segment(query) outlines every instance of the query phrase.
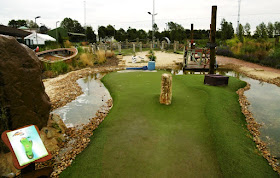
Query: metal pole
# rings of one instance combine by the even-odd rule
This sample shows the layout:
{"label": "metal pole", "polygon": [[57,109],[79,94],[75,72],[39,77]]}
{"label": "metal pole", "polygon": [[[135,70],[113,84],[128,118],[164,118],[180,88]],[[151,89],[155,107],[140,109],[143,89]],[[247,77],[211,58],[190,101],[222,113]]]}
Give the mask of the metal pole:
{"label": "metal pole", "polygon": [[[38,46],[37,34],[37,31],[38,29],[35,31],[36,35],[36,42]],[[40,16],[36,16],[38,17],[35,17],[35,26],[36,24],[36,19],[39,18],[40,18]]]}
{"label": "metal pole", "polygon": [[[36,35],[36,43],[38,46],[37,34],[37,30],[35,31]],[[35,17],[35,24],[36,26],[36,21],[37,17]]]}
{"label": "metal pole", "polygon": [[238,0],[238,14],[237,27],[237,34],[239,34],[239,30],[240,18],[240,10],[241,0]]}
{"label": "metal pole", "polygon": [[212,6],[212,10],[211,25],[211,30],[210,28],[211,34],[210,51],[210,68],[209,72],[210,74],[214,74],[214,68],[216,57],[215,58],[216,54],[215,47],[216,47],[215,42],[216,42],[215,38],[216,40],[216,24],[217,6]]}
{"label": "metal pole", "polygon": [[58,43],[58,36],[57,27],[57,23],[60,21],[57,21],[56,24],[56,39]]}
{"label": "metal pole", "polygon": [[155,9],[155,0],[153,0],[153,8],[152,21],[152,43],[154,49],[154,23]]}

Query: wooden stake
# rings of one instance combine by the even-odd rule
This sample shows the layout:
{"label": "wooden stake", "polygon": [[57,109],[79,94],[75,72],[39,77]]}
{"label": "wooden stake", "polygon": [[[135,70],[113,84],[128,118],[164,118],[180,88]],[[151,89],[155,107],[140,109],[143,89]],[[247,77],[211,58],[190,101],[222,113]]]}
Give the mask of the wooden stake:
{"label": "wooden stake", "polygon": [[193,40],[194,36],[194,26],[195,25],[191,24],[191,49],[193,49],[193,48],[194,38]]}
{"label": "wooden stake", "polygon": [[215,58],[216,54],[215,50],[216,44],[215,46],[216,38],[216,20],[217,10],[217,6],[212,6],[212,12],[211,23],[211,27],[210,31],[211,35],[210,50],[210,69],[209,73],[212,74],[214,74]]}

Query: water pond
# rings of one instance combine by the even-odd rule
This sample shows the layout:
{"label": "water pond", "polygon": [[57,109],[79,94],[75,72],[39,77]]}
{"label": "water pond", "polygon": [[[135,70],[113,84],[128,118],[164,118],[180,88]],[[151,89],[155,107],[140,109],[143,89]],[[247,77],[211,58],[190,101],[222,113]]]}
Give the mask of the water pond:
{"label": "water pond", "polygon": [[96,112],[104,105],[105,105],[107,101],[111,98],[110,94],[106,88],[100,80],[105,74],[96,73],[98,74],[93,74],[81,79],[77,80],[77,82],[80,86],[82,88],[83,94],[79,96],[74,100],[66,105],[53,111],[53,113],[55,113],[61,116],[63,120],[67,127],[72,127],[77,125],[86,124],[88,123],[90,119],[94,117]]}

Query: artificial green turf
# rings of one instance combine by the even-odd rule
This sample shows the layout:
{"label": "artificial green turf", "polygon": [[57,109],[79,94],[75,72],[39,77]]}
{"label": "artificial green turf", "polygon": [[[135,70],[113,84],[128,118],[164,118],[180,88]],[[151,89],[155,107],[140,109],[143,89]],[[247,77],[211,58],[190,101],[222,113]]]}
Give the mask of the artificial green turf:
{"label": "artificial green turf", "polygon": [[162,71],[155,73],[119,73],[115,72],[104,76],[103,81],[111,93],[114,101],[114,106],[106,118],[92,136],[90,145],[76,158],[71,167],[67,168],[60,177],[277,177],[277,175],[259,153],[246,128],[244,115],[241,113],[238,101],[238,96],[235,92],[239,87],[245,87],[245,83],[231,76],[228,87],[216,87],[203,85],[204,76],[196,75],[173,76],[173,97],[171,106],[159,105],[159,100]]}

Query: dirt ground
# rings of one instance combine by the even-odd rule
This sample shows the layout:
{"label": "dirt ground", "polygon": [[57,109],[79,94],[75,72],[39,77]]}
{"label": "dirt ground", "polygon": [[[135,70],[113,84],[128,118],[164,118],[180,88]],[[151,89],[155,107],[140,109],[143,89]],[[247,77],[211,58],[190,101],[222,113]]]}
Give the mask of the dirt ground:
{"label": "dirt ground", "polygon": [[[249,77],[280,86],[280,70],[248,62],[233,58],[221,56],[217,56],[217,63],[218,63],[220,67],[232,69],[241,73]],[[183,62],[183,56],[182,54],[178,54],[156,51],[155,50],[156,62],[156,68],[159,69],[168,68],[177,69],[181,67],[177,64],[179,64]],[[136,63],[132,63],[132,56],[125,56],[120,60],[120,64],[124,67],[138,67],[147,66],[147,64],[149,60],[147,56],[148,52],[141,52],[136,54]]]}
{"label": "dirt ground", "polygon": [[[155,51],[156,61],[156,67],[159,68],[173,68],[177,66],[176,63],[182,63],[183,61],[183,55],[158,51]],[[137,57],[136,63],[132,63],[132,56],[124,56],[122,60],[126,67],[138,67],[147,66],[149,59],[147,56],[148,54],[147,50],[146,52],[140,52],[136,54],[136,59]]]}

